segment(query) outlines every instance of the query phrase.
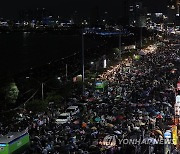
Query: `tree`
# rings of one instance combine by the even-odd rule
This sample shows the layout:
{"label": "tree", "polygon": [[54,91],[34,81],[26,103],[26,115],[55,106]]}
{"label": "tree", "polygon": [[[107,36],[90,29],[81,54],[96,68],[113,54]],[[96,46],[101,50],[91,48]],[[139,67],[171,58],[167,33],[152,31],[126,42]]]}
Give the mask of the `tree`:
{"label": "tree", "polygon": [[48,106],[48,102],[46,101],[35,99],[37,100],[33,100],[27,103],[26,105],[26,109],[30,111],[37,112],[41,112],[46,111]]}
{"label": "tree", "polygon": [[12,82],[10,83],[9,83],[5,86],[4,91],[5,97],[5,101],[9,103],[16,103],[17,98],[18,98],[19,93],[18,86],[17,88],[16,83]]}
{"label": "tree", "polygon": [[48,93],[47,94],[46,101],[49,102],[53,102],[58,105],[60,105],[63,99],[64,98],[60,95],[56,93],[58,92],[53,91]]}

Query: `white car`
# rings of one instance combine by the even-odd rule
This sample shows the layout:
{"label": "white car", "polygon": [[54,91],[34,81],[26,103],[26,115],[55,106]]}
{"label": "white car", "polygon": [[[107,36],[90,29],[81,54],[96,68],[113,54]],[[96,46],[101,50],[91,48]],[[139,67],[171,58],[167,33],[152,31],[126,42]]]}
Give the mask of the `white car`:
{"label": "white car", "polygon": [[70,113],[63,113],[61,114],[60,114],[56,120],[56,124],[63,124],[67,123],[71,121],[71,118]]}
{"label": "white car", "polygon": [[75,115],[80,112],[79,107],[77,106],[71,106],[67,108],[66,111],[66,112],[72,114],[70,115]]}

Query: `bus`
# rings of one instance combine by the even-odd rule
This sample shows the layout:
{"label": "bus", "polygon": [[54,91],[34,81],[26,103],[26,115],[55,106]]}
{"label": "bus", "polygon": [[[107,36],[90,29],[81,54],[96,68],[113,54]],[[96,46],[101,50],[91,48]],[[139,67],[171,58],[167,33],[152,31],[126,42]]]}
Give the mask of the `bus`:
{"label": "bus", "polygon": [[19,154],[25,150],[29,145],[30,142],[29,137],[29,133],[25,130],[26,131],[18,132],[11,132],[4,136],[0,137],[0,154]]}

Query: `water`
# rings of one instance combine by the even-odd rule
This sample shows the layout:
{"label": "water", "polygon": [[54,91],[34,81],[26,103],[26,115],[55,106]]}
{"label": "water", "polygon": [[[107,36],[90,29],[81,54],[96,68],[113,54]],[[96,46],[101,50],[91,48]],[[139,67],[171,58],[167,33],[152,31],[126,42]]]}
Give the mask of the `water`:
{"label": "water", "polygon": [[[81,36],[75,35],[71,36],[52,33],[37,33],[19,32],[13,33],[0,33],[0,77],[4,76],[4,75],[9,73],[11,74],[19,72],[28,69],[28,68],[37,66],[42,65],[51,61],[63,58],[81,50]],[[97,45],[101,42],[96,40],[91,38],[92,39],[86,39],[85,44],[85,48],[89,48],[97,46]]]}

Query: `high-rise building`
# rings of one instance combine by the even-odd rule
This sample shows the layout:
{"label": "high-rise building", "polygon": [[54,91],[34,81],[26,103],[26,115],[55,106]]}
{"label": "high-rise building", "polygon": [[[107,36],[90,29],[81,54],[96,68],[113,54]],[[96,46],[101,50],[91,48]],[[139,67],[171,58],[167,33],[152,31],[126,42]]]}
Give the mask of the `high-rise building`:
{"label": "high-rise building", "polygon": [[130,2],[133,0],[123,0],[122,3],[123,8],[122,6],[122,12],[120,13],[122,13],[120,17],[120,21],[119,21],[121,25],[129,25],[129,8]]}
{"label": "high-rise building", "polygon": [[175,22],[176,10],[176,0],[169,0],[168,2],[167,9],[168,23],[174,23]]}
{"label": "high-rise building", "polygon": [[180,16],[180,0],[176,0],[176,16]]}
{"label": "high-rise building", "polygon": [[72,22],[77,25],[80,24],[80,17],[77,11],[74,11],[71,17]]}
{"label": "high-rise building", "polygon": [[143,6],[142,2],[141,1],[138,1],[134,2],[130,2],[129,5],[129,25],[130,25],[138,27],[145,27],[146,25],[146,10]]}
{"label": "high-rise building", "polygon": [[31,21],[33,18],[34,14],[33,10],[30,9],[26,10],[24,9],[19,11],[19,16],[21,21]]}
{"label": "high-rise building", "polygon": [[180,0],[168,0],[167,10],[168,22],[171,23],[176,23],[177,21],[178,19],[179,21],[180,15]]}
{"label": "high-rise building", "polygon": [[91,12],[90,20],[90,24],[93,26],[95,26],[99,24],[100,17],[99,12],[100,14],[99,9],[99,7],[97,6],[93,8]]}
{"label": "high-rise building", "polygon": [[40,21],[48,17],[49,15],[49,13],[47,9],[45,8],[37,8],[35,11],[35,19]]}
{"label": "high-rise building", "polygon": [[107,11],[103,12],[103,13],[101,17],[101,21],[102,25],[110,24],[109,23],[109,15]]}
{"label": "high-rise building", "polygon": [[180,0],[176,0],[176,13],[175,22],[176,26],[180,26]]}

